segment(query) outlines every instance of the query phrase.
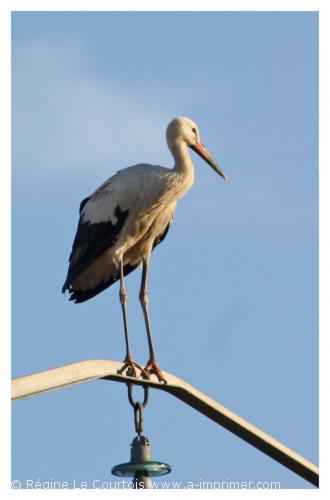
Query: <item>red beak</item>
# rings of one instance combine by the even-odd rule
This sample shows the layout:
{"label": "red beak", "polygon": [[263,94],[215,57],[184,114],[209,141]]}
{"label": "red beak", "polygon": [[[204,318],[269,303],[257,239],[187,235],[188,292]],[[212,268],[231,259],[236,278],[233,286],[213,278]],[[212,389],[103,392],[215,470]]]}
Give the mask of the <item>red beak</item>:
{"label": "red beak", "polygon": [[203,144],[199,142],[195,144],[190,146],[193,150],[209,164],[224,180],[228,180],[226,176],[222,170],[215,161],[210,154]]}

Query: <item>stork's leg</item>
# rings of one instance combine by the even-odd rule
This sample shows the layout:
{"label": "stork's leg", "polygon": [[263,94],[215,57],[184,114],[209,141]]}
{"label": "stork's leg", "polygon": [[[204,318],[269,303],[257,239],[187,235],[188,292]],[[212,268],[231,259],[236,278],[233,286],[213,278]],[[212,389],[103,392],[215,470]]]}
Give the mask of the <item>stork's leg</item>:
{"label": "stork's leg", "polygon": [[140,371],[144,378],[149,378],[147,371],[137,363],[133,361],[131,354],[129,343],[128,333],[127,314],[126,315],[127,296],[124,283],[123,262],[121,257],[120,264],[120,288],[119,295],[122,308],[123,316],[125,337],[126,351],[126,355],[124,361],[124,365],[119,371],[121,374],[128,366],[135,377],[136,377],[136,368]]}
{"label": "stork's leg", "polygon": [[148,260],[144,260],[143,263],[142,275],[140,292],[139,297],[143,312],[144,316],[147,334],[148,342],[150,357],[145,369],[150,374],[154,373],[157,377],[160,382],[162,381],[166,383],[166,380],[160,369],[154,353],[154,348],[151,333],[149,317],[148,312],[148,305],[147,282]]}

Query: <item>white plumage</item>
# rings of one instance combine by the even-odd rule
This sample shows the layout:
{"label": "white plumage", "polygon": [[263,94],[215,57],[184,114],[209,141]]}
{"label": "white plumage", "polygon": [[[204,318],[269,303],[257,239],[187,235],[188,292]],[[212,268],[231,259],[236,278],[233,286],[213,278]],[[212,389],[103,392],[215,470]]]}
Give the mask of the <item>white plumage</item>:
{"label": "white plumage", "polygon": [[[149,259],[152,251],[164,238],[172,222],[177,202],[194,183],[194,169],[188,150],[189,146],[202,156],[223,178],[227,178],[201,143],[197,125],[187,118],[180,117],[172,120],[167,129],[167,142],[176,162],[172,169],[154,165],[140,164],[121,170],[105,182],[90,196],[81,202],[79,223],[70,257],[68,274],[62,291],[69,290],[71,299],[78,303],[90,299],[120,279],[120,297],[123,310],[126,346],[125,369],[128,365],[136,376],[136,366],[145,377],[153,373],[161,380],[165,381],[154,356],[148,313],[147,286],[147,272]],[[150,358],[145,370],[133,361],[129,349],[126,312],[126,296],[123,277],[141,264],[143,265],[140,299],[145,318],[150,354]]]}

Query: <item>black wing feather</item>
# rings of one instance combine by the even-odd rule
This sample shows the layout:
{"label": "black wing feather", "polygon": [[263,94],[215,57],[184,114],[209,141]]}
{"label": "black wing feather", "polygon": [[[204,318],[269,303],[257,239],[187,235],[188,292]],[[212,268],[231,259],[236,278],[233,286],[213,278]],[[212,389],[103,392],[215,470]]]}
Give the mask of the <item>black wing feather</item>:
{"label": "black wing feather", "polygon": [[[114,226],[110,223],[103,223],[90,224],[83,222],[80,217],[77,231],[70,256],[70,264],[67,277],[62,290],[63,294],[68,289],[70,293],[70,301],[77,303],[81,303],[87,301],[115,283],[119,278],[112,278],[106,282],[102,282],[97,286],[92,289],[82,290],[72,290],[70,287],[71,282],[76,278],[99,257],[116,241],[117,237],[123,226],[128,215],[129,211],[122,211],[118,205],[115,211],[117,222]],[[153,244],[152,250],[164,240],[173,221],[173,215],[164,232],[156,237]],[[126,264],[123,270],[125,276],[135,270],[139,265],[139,263],[135,265]],[[89,198],[83,200],[80,205],[80,215]]]}
{"label": "black wing feather", "polygon": [[[121,210],[118,205],[115,210],[115,215],[117,218],[117,223],[105,222],[93,223],[83,222],[82,217],[80,217],[77,230],[69,260],[70,261],[67,277],[62,289],[63,294],[67,290],[71,291],[70,286],[72,282],[109,248],[115,243],[120,232],[129,214],[129,210]],[[87,202],[89,198],[85,198],[80,205],[80,213]]]}
{"label": "black wing feather", "polygon": [[[86,301],[90,299],[106,289],[116,282],[120,278],[116,277],[118,278],[113,278],[106,282],[102,282],[97,286],[92,289],[82,290],[70,290],[70,301],[74,301],[76,303],[81,303]],[[137,268],[139,264],[133,266],[128,264],[125,265],[123,270],[125,276],[130,273]]]}
{"label": "black wing feather", "polygon": [[81,216],[81,213],[83,209],[86,204],[90,199],[92,197],[87,197],[81,201],[79,209],[79,213]]}

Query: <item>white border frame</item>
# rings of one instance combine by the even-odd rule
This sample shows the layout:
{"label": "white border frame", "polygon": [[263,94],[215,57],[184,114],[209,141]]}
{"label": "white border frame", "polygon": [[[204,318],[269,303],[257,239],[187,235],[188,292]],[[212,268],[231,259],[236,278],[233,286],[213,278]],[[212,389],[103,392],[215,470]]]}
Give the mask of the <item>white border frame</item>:
{"label": "white border frame", "polygon": [[[120,1],[102,0],[1,0],[0,5],[0,55],[1,67],[0,90],[0,105],[2,124],[0,139],[0,170],[1,174],[0,189],[1,237],[0,248],[0,271],[2,290],[0,305],[1,330],[4,347],[0,351],[0,365],[3,369],[1,379],[3,386],[0,391],[1,421],[0,439],[3,458],[1,462],[1,492],[5,498],[14,497],[23,494],[25,498],[48,497],[52,495],[64,497],[81,496],[94,499],[96,494],[109,497],[110,492],[106,490],[64,490],[49,491],[39,490],[23,491],[10,489],[10,425],[10,314],[10,272],[11,260],[10,233],[11,133],[11,89],[10,67],[11,53],[11,11],[177,11],[184,10],[207,11],[320,11],[320,17],[320,376],[320,432],[322,436],[320,451],[321,486],[319,490],[275,490],[262,490],[262,494],[255,490],[226,491],[226,495],[252,495],[291,497],[303,498],[307,495],[315,495],[329,498],[330,492],[328,476],[330,468],[329,450],[330,446],[328,424],[330,416],[328,395],[329,391],[329,368],[328,355],[330,351],[329,292],[330,279],[328,261],[330,253],[329,244],[330,239],[329,216],[329,150],[330,134],[329,105],[330,73],[329,55],[330,51],[329,35],[330,23],[328,1],[299,0],[261,0],[257,1],[239,0],[191,0],[190,2],[181,0],[158,0],[158,2],[125,0]],[[157,491],[157,496],[183,494],[176,490],[166,491]],[[130,495],[130,490],[112,491],[110,495]],[[222,495],[221,491],[204,490],[203,495]],[[200,490],[188,492],[190,496],[201,495]],[[133,495],[142,494],[135,490]]]}

